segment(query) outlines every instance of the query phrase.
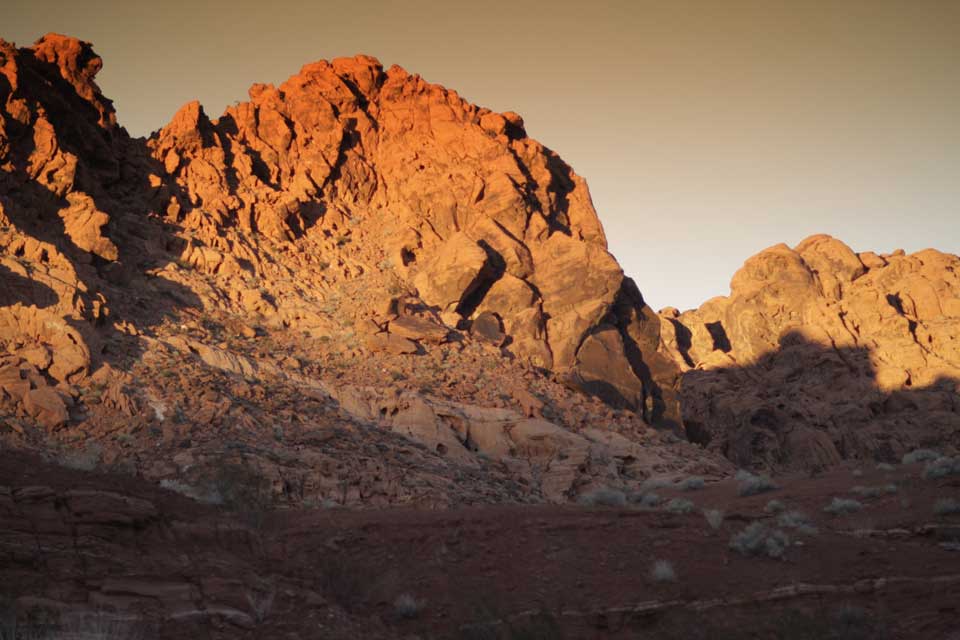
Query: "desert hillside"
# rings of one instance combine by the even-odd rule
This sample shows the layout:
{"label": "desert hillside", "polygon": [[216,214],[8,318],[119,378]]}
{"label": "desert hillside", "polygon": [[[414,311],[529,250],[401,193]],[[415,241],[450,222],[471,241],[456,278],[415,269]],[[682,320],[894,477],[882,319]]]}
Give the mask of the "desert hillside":
{"label": "desert hillside", "polygon": [[942,637],[958,624],[955,591],[960,509],[960,257],[940,252],[857,253],[829,235],[769,248],[746,261],[724,296],[689,311],[652,310],[610,252],[586,184],[558,155],[527,135],[520,115],[490,111],[402,69],[365,56],[310,63],[279,86],[258,84],[216,119],[192,101],[146,139],[130,137],[94,80],[103,63],[86,41],[50,33],[28,48],[0,41],[0,640],[20,638],[7,621],[70,638],[95,637],[69,627],[92,616],[160,638],[877,638]]}
{"label": "desert hillside", "polygon": [[146,140],[129,138],[93,79],[102,64],[87,42],[51,34],[29,49],[2,45],[4,79],[0,187],[3,304],[0,311],[5,439],[9,445],[68,456],[153,479],[209,487],[218,467],[231,463],[254,469],[281,502],[443,505],[476,502],[567,500],[596,484],[635,485],[656,470],[722,474],[725,461],[670,442],[683,432],[676,393],[680,371],[660,349],[660,322],[610,254],[585,184],[558,156],[525,135],[519,115],[491,113],[396,67],[385,72],[376,60],[361,57],[309,64],[279,87],[254,85],[246,102],[211,121],[196,102],[183,107],[166,126]]}

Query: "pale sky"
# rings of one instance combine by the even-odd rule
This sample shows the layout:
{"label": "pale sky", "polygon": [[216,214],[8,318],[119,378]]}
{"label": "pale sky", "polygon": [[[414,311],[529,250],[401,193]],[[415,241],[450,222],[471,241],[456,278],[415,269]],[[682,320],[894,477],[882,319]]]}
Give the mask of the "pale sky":
{"label": "pale sky", "polygon": [[695,307],[712,296],[727,294],[730,277],[748,256],[779,241],[794,244],[812,233],[830,233],[858,250],[937,249],[960,254],[960,2],[950,0],[630,1],[475,2],[408,0],[402,2],[291,0],[217,2],[109,0],[62,1],[4,0],[0,37],[25,47],[50,30],[90,40],[106,65],[97,80],[106,95],[115,101],[119,120],[135,136],[162,127],[182,104],[198,98],[213,118],[257,81],[279,83],[309,61],[366,53],[444,85],[479,105],[523,114],[529,134],[556,151],[588,182],[612,251],[652,306]]}

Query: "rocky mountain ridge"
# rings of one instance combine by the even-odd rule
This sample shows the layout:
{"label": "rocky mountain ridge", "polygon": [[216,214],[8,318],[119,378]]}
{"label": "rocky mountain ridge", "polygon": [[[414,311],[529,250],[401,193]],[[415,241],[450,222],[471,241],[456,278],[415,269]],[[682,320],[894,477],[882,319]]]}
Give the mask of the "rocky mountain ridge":
{"label": "rocky mountain ridge", "polygon": [[833,238],[813,237],[793,250],[779,246],[751,259],[734,279],[732,295],[689,312],[654,313],[611,255],[585,183],[554,153],[526,135],[520,115],[493,113],[403,70],[364,56],[311,63],[278,87],[254,84],[249,99],[212,120],[193,102],[148,139],[133,139],[117,124],[112,105],[94,82],[102,63],[86,42],[52,33],[26,49],[0,41],[0,405],[4,445],[41,451],[79,465],[109,468],[214,496],[221,468],[245,467],[267,481],[273,499],[291,504],[422,505],[574,499],[598,485],[634,489],[651,476],[726,475],[737,466],[787,468],[829,465],[848,457],[892,458],[926,441],[957,445],[956,256],[931,252],[904,257],[855,254]]}
{"label": "rocky mountain ridge", "polygon": [[551,151],[526,136],[519,115],[490,113],[397,67],[386,70],[368,56],[310,64],[279,87],[254,85],[249,102],[236,105],[214,121],[192,102],[148,140],[129,138],[93,79],[103,63],[86,42],[51,33],[27,49],[1,44],[0,208],[4,306],[0,310],[5,435],[10,445],[60,453],[156,479],[212,485],[211,469],[225,459],[256,468],[282,500],[360,504],[569,499],[594,483],[639,483],[656,467],[723,469],[724,460],[702,461],[693,446],[678,448],[650,425],[680,428],[676,368],[659,350],[660,322],[609,253],[585,183]]}

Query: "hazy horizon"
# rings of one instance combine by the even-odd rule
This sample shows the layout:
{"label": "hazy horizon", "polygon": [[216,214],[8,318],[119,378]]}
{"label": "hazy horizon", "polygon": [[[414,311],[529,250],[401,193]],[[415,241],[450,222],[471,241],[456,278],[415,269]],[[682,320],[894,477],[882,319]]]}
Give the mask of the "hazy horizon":
{"label": "hazy horizon", "polygon": [[0,37],[25,47],[50,30],[89,40],[105,63],[97,81],[117,108],[119,122],[136,136],[164,126],[182,104],[198,98],[213,118],[256,82],[280,83],[309,61],[366,53],[456,90],[470,101],[499,111],[514,110],[524,116],[529,134],[560,154],[588,183],[613,253],[652,306],[694,307],[713,296],[727,294],[730,277],[748,256],[781,241],[792,246],[813,233],[831,233],[858,251],[918,250],[929,247],[960,254],[960,131],[956,111],[960,96],[960,2],[851,1],[817,7],[785,2],[610,2],[593,4],[554,2],[547,7],[494,0],[481,7],[451,2],[369,2],[362,6],[306,1],[138,4],[101,0],[80,3],[12,1]]}

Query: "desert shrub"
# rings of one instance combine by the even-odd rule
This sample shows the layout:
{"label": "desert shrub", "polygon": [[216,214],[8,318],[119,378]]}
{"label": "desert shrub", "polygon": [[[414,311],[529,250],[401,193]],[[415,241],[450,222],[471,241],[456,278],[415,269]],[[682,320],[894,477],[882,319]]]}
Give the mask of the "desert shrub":
{"label": "desert shrub", "polygon": [[675,582],[677,578],[675,571],[672,565],[669,561],[660,559],[655,561],[650,569],[649,576],[651,581],[659,583],[666,582]]}
{"label": "desert shrub", "polygon": [[934,515],[942,516],[956,514],[960,514],[960,501],[950,498],[943,498],[937,500],[934,505],[933,509]]}
{"label": "desert shrub", "polygon": [[715,509],[705,509],[703,512],[705,518],[710,527],[714,530],[718,530],[722,526],[724,519],[724,514],[722,511]]}
{"label": "desert shrub", "polygon": [[687,514],[692,512],[695,507],[694,503],[689,500],[678,498],[673,498],[665,505],[665,510],[672,513],[681,514]]}
{"label": "desert shrub", "polygon": [[681,481],[678,486],[681,489],[685,491],[693,491],[703,489],[705,485],[705,481],[702,477],[692,476]]}
{"label": "desert shrub", "polygon": [[13,602],[5,598],[0,598],[0,640],[17,640],[19,635],[17,613]]}
{"label": "desert shrub", "polygon": [[777,617],[773,636],[780,640],[883,640],[889,637],[885,628],[875,615],[856,607],[844,606],[836,610],[811,613],[800,610],[788,610]]}
{"label": "desert shrub", "polygon": [[[54,610],[45,607],[39,606],[26,610],[18,610],[14,597],[0,596],[0,640],[46,640],[52,638],[71,638],[75,636],[64,636],[57,632],[61,630],[68,631],[75,625],[62,626],[59,622],[60,614]],[[109,636],[102,636],[107,639],[128,637],[125,635]]]}
{"label": "desert shrub", "polygon": [[777,525],[783,528],[794,529],[803,534],[810,535],[814,535],[819,532],[807,515],[799,511],[788,511],[780,514],[777,520]]}
{"label": "desert shrub", "polygon": [[889,472],[895,471],[896,467],[892,464],[886,463],[878,463],[875,468],[880,471]]}
{"label": "desert shrub", "polygon": [[548,611],[542,610],[531,616],[525,616],[519,619],[509,620],[504,615],[488,611],[481,621],[466,625],[461,629],[458,637],[464,640],[562,640],[564,635],[556,616]]}
{"label": "desert shrub", "polygon": [[545,611],[541,611],[533,616],[519,621],[507,623],[507,639],[512,640],[551,640],[563,638],[562,626],[554,615]]}
{"label": "desert shrub", "polygon": [[89,443],[82,450],[74,451],[64,452],[60,458],[59,463],[62,467],[80,471],[92,471],[96,469],[102,458],[102,447],[96,443]]}
{"label": "desert shrub", "polygon": [[859,469],[855,469],[851,472],[853,476],[858,478],[863,476],[863,471]]}
{"label": "desert shrub", "polygon": [[348,612],[355,611],[367,598],[374,589],[378,578],[366,568],[348,561],[342,556],[338,554],[330,554],[321,560],[319,570],[320,585],[322,593]]}
{"label": "desert shrub", "polygon": [[631,495],[630,500],[632,502],[638,504],[642,507],[647,508],[653,508],[657,506],[662,502],[662,498],[657,494],[653,492],[649,492],[645,493],[636,493]]}
{"label": "desert shrub", "polygon": [[898,487],[894,484],[891,483],[883,486],[876,486],[872,487],[858,486],[853,487],[850,491],[855,494],[863,498],[874,498],[886,495],[897,493]]}
{"label": "desert shrub", "polygon": [[786,510],[786,505],[782,501],[777,499],[769,500],[765,506],[764,511],[771,514],[777,514],[782,512]]}
{"label": "desert shrub", "polygon": [[674,483],[667,479],[662,477],[653,477],[647,479],[641,484],[640,489],[643,492],[652,491],[670,486]]}
{"label": "desert shrub", "polygon": [[729,544],[730,548],[745,556],[758,556],[763,555],[773,558],[783,558],[790,543],[788,536],[781,530],[767,528],[763,523],[754,522],[740,532],[731,537]]}
{"label": "desert shrub", "polygon": [[833,515],[839,515],[853,513],[861,510],[863,505],[858,500],[847,499],[834,497],[830,503],[822,510]]}
{"label": "desert shrub", "polygon": [[739,469],[735,475],[735,481],[740,482],[745,481],[755,476],[755,474],[749,471],[744,469]]}
{"label": "desert shrub", "polygon": [[269,481],[254,469],[244,464],[222,463],[215,470],[212,483],[212,489],[222,500],[222,504],[228,509],[237,513],[253,528],[261,528],[267,512],[272,508],[272,493]]}
{"label": "desert shrub", "polygon": [[579,503],[586,506],[595,506],[622,507],[626,505],[626,495],[622,491],[608,487],[604,487],[580,496]]}
{"label": "desert shrub", "polygon": [[738,495],[743,496],[749,496],[779,489],[779,487],[768,477],[764,475],[756,475],[748,473],[742,477],[738,472],[738,478],[740,483],[738,487]]}
{"label": "desert shrub", "polygon": [[940,457],[928,463],[924,467],[923,477],[926,479],[935,479],[955,475],[960,475],[960,458]]}
{"label": "desert shrub", "polygon": [[902,464],[913,464],[918,462],[922,462],[935,460],[940,457],[939,452],[931,449],[918,449],[906,454],[902,458]]}
{"label": "desert shrub", "polygon": [[223,498],[214,488],[205,488],[197,486],[175,479],[163,479],[159,482],[161,487],[168,490],[173,491],[196,501],[208,504],[220,505],[224,503]]}
{"label": "desert shrub", "polygon": [[412,595],[408,593],[401,593],[394,601],[393,605],[395,614],[401,618],[410,619],[418,617],[423,607],[423,602],[418,600]]}
{"label": "desert shrub", "polygon": [[258,588],[247,590],[246,597],[253,618],[258,624],[262,624],[271,613],[274,602],[276,591],[273,584],[267,584]]}
{"label": "desert shrub", "polygon": [[62,622],[58,625],[56,630],[48,634],[24,635],[22,639],[49,640],[124,640],[141,637],[139,633],[123,620],[118,620],[106,613],[97,613],[90,615],[71,618]]}

